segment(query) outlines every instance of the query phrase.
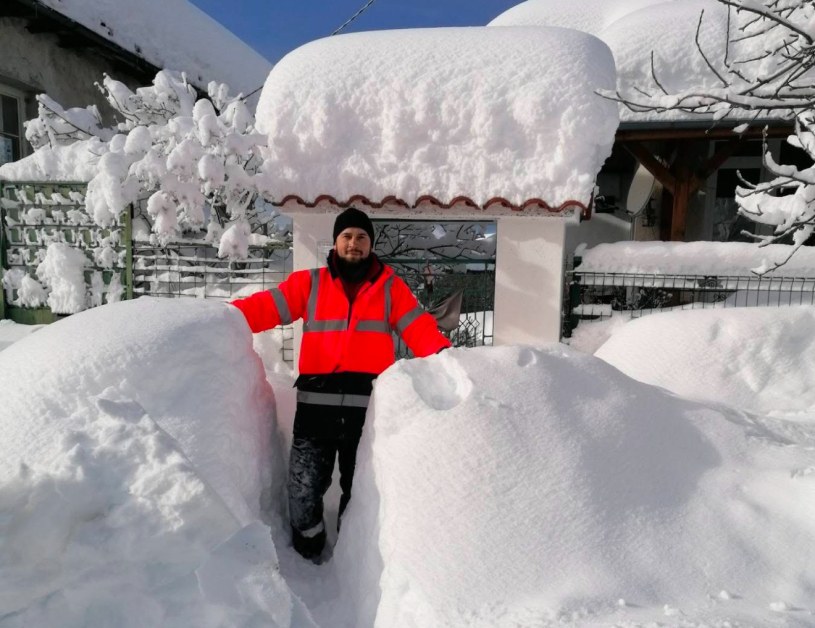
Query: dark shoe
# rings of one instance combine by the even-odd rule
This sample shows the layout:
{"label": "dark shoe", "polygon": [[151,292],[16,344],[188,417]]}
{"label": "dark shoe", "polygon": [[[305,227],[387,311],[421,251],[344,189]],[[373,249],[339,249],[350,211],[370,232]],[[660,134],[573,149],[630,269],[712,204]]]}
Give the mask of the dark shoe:
{"label": "dark shoe", "polygon": [[300,532],[292,528],[293,545],[295,550],[304,558],[313,562],[317,562],[324,548],[326,541],[326,533],[325,528],[315,535],[310,537],[303,536]]}

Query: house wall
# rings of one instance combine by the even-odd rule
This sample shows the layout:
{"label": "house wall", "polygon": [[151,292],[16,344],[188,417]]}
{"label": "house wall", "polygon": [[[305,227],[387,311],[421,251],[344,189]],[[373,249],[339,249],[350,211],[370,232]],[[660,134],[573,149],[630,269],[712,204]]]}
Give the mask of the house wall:
{"label": "house wall", "polygon": [[29,119],[37,115],[37,104],[33,96],[40,93],[46,93],[65,107],[83,107],[96,103],[106,123],[112,122],[112,112],[94,83],[102,80],[104,72],[131,86],[139,84],[135,79],[116,68],[96,50],[60,48],[57,35],[49,33],[30,33],[26,28],[26,19],[5,17],[0,19],[0,83],[24,93],[24,118]]}

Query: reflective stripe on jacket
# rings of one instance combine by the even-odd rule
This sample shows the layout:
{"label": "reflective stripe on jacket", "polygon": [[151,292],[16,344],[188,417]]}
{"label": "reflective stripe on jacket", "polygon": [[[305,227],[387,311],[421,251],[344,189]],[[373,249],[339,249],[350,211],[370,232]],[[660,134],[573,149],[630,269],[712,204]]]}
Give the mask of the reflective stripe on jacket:
{"label": "reflective stripe on jacket", "polygon": [[339,276],[334,278],[328,268],[296,271],[277,287],[231,303],[242,311],[253,332],[260,332],[282,324],[287,324],[302,318],[304,322],[299,364],[300,373],[321,374],[344,372],[358,372],[378,375],[394,362],[393,330],[399,333],[416,357],[425,357],[451,344],[439,331],[434,318],[423,310],[406,284],[386,265],[383,270],[374,281],[365,281],[350,306]]}

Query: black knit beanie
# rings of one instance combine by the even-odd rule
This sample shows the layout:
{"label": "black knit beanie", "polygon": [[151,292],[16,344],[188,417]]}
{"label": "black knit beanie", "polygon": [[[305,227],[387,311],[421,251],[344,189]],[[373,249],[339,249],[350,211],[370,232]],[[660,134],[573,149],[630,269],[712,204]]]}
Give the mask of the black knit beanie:
{"label": "black knit beanie", "polygon": [[345,228],[354,227],[365,230],[373,244],[374,238],[374,232],[373,225],[369,217],[362,211],[354,207],[350,207],[338,215],[335,221],[333,231],[333,239],[334,243],[339,235]]}

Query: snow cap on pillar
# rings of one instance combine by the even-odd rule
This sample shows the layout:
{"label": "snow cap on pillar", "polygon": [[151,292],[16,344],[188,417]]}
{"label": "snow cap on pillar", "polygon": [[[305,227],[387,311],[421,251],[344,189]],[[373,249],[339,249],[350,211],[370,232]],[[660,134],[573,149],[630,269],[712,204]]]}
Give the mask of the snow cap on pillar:
{"label": "snow cap on pillar", "polygon": [[257,129],[269,136],[263,169],[264,187],[274,192],[273,202],[300,211],[332,211],[352,205],[376,215],[398,210],[402,213],[460,213],[485,217],[505,215],[566,215],[589,204],[596,175],[611,150],[618,119],[616,104],[597,95],[597,89],[613,89],[616,77],[613,56],[605,44],[591,35],[566,29],[533,27],[471,27],[381,31],[347,34],[311,42],[290,53],[273,68],[263,89],[257,112]]}

